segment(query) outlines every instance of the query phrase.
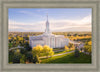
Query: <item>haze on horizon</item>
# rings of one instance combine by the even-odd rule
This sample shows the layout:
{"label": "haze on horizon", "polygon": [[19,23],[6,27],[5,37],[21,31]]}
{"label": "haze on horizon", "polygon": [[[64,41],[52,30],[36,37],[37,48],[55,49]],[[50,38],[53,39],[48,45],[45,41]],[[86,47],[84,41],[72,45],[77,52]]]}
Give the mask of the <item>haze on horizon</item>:
{"label": "haze on horizon", "polygon": [[91,16],[92,14],[92,9],[90,8],[9,8],[8,11],[8,24],[9,24],[8,26],[9,32],[44,32],[45,30],[45,26],[47,18],[46,17],[47,12],[48,14],[49,19],[48,17],[48,19],[50,27],[51,32],[91,32],[92,30],[92,22],[91,24],[92,20]]}

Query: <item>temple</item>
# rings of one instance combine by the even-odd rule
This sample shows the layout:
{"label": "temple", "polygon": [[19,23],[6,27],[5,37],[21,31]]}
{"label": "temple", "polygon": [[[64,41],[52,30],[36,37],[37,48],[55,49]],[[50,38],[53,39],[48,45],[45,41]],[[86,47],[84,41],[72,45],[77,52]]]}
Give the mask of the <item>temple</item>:
{"label": "temple", "polygon": [[51,47],[52,48],[62,48],[66,46],[64,45],[68,45],[69,41],[69,39],[64,37],[64,35],[56,35],[52,34],[52,32],[50,30],[48,18],[48,14],[47,16],[46,27],[45,31],[42,35],[34,36],[30,36],[29,39],[29,44],[31,47],[32,48],[36,46],[37,45],[43,45],[41,46],[47,45]]}

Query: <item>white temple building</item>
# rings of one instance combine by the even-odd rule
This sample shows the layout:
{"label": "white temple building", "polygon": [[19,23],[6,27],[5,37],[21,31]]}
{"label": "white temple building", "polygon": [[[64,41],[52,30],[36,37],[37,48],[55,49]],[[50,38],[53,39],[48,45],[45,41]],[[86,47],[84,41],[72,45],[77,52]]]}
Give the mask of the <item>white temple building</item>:
{"label": "white temple building", "polygon": [[47,45],[51,47],[52,48],[61,48],[66,47],[64,46],[69,44],[69,39],[68,38],[64,38],[64,35],[56,35],[52,34],[52,31],[51,33],[49,26],[48,17],[47,15],[46,27],[45,31],[42,35],[34,36],[30,36],[29,39],[29,44],[32,48],[36,46],[37,45],[43,45],[41,46]]}

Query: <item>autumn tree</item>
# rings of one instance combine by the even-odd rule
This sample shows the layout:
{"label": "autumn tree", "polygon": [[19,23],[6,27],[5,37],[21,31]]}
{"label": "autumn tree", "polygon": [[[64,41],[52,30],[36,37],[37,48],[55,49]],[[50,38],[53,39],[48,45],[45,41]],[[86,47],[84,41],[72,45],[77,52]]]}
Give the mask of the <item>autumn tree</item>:
{"label": "autumn tree", "polygon": [[85,54],[87,51],[90,55],[91,53],[92,49],[91,51],[92,46],[92,42],[90,40],[89,42],[85,42],[84,49]]}
{"label": "autumn tree", "polygon": [[53,49],[46,45],[43,46],[39,45],[35,46],[37,47],[33,47],[32,51],[33,55],[34,58],[37,54],[40,58],[40,56],[47,56],[48,59],[48,56],[52,56],[54,54]]}
{"label": "autumn tree", "polygon": [[43,51],[44,55],[46,55],[48,59],[49,54],[51,56],[54,54],[53,49],[46,45],[43,46]]}
{"label": "autumn tree", "polygon": [[[69,51],[70,50],[75,50],[75,48],[74,44],[70,43],[69,43],[67,47],[68,47],[67,49],[67,51],[69,47]],[[66,47],[66,46],[65,45],[65,47]]]}
{"label": "autumn tree", "polygon": [[68,47],[70,48],[74,48],[74,44],[70,43],[69,43]]}
{"label": "autumn tree", "polygon": [[65,45],[65,51],[68,52],[69,50],[68,46]]}
{"label": "autumn tree", "polygon": [[35,48],[34,46],[32,50],[33,56],[39,55],[37,56],[41,56],[41,55],[43,48],[41,45],[37,45]]}
{"label": "autumn tree", "polygon": [[52,57],[54,54],[53,48],[50,48],[49,55]]}
{"label": "autumn tree", "polygon": [[90,41],[89,40],[88,45],[92,45],[92,42]]}

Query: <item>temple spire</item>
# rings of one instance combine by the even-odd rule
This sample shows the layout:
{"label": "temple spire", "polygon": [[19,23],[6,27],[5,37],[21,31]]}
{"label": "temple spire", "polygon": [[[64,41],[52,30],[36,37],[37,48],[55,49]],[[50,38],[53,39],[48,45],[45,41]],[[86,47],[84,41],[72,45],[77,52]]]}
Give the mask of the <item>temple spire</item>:
{"label": "temple spire", "polygon": [[47,33],[51,32],[49,30],[49,26],[48,17],[48,13],[47,15],[47,19],[46,24],[46,28],[45,32]]}
{"label": "temple spire", "polygon": [[47,14],[47,22],[48,20],[48,12]]}

